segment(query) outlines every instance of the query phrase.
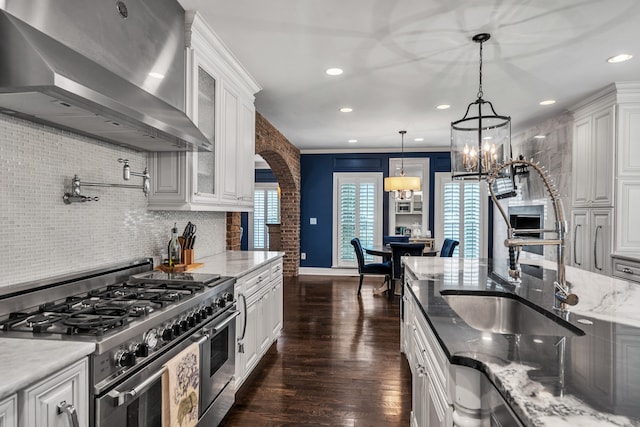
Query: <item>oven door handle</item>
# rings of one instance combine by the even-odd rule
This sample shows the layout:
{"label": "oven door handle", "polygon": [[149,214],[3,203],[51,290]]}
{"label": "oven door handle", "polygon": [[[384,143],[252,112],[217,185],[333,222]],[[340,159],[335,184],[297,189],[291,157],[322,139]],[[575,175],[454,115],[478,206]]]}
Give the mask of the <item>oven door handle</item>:
{"label": "oven door handle", "polygon": [[114,406],[118,407],[132,400],[141,394],[145,392],[160,378],[161,378],[165,371],[165,368],[163,367],[138,385],[130,390],[123,392],[121,392],[116,389],[109,392],[108,395],[112,398]]}
{"label": "oven door handle", "polygon": [[203,333],[206,335],[210,335],[212,336],[216,334],[223,329],[241,313],[237,310],[232,310],[234,311],[230,311],[231,315],[227,317],[221,322],[210,328],[203,329]]}

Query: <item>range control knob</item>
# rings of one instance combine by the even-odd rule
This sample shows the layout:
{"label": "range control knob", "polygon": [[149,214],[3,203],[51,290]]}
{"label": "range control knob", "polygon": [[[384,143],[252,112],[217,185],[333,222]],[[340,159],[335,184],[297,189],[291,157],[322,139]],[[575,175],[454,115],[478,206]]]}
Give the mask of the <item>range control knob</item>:
{"label": "range control knob", "polygon": [[209,314],[207,309],[203,308],[204,309],[199,310],[199,312],[198,312],[201,319],[201,320],[205,320],[208,316]]}
{"label": "range control knob", "polygon": [[159,345],[159,338],[158,331],[155,329],[150,329],[144,334],[143,338],[143,342],[147,347],[147,348],[151,350],[155,350]]}
{"label": "range control knob", "polygon": [[189,328],[190,328],[195,326],[197,322],[196,323],[196,318],[194,314],[191,314],[187,316],[187,320],[186,318]]}
{"label": "range control knob", "polygon": [[130,351],[135,354],[136,357],[147,357],[149,354],[149,347],[147,344],[143,343],[135,343],[130,346]]}
{"label": "range control knob", "polygon": [[135,354],[128,350],[121,349],[117,352],[114,359],[116,366],[120,368],[129,367],[133,366],[135,363]]}
{"label": "range control knob", "polygon": [[234,299],[234,297],[232,293],[226,292],[225,294],[224,292],[223,298],[228,302],[232,302]]}
{"label": "range control knob", "polygon": [[181,322],[180,322],[177,321],[172,324],[171,328],[173,332],[174,337],[176,337],[186,330],[182,328]]}
{"label": "range control knob", "polygon": [[200,311],[198,310],[197,310],[192,313],[194,314],[192,314],[195,319],[196,324],[197,323],[199,323],[203,320],[203,316],[202,316]]}
{"label": "range control knob", "polygon": [[169,326],[162,330],[161,336],[163,340],[163,341],[167,342],[172,340],[174,336],[172,328]]}
{"label": "range control knob", "polygon": [[215,311],[213,306],[207,306],[205,309],[207,314],[210,315],[212,315],[214,312]]}
{"label": "range control knob", "polygon": [[222,298],[216,298],[215,303],[216,306],[220,308],[221,308],[225,307],[226,303],[226,301]]}

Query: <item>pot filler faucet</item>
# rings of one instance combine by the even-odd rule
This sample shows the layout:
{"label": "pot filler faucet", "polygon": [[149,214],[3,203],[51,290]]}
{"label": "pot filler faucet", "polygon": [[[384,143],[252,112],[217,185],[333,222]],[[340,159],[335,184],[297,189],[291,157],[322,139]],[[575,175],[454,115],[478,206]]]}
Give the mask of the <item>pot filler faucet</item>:
{"label": "pot filler faucet", "polygon": [[[565,239],[567,226],[562,203],[556,188],[551,182],[549,175],[539,163],[523,159],[517,159],[508,161],[495,167],[490,173],[487,180],[491,197],[501,214],[507,226],[507,238],[504,243],[509,249],[509,274],[510,280],[516,283],[521,283],[521,270],[519,259],[522,247],[534,245],[553,245],[557,247],[557,279],[554,283],[554,309],[563,312],[567,312],[567,305],[576,305],[579,300],[577,295],[571,293],[565,277]],[[503,208],[494,193],[493,184],[502,168],[521,166],[533,168],[540,176],[550,196],[555,216],[555,229],[525,229],[517,230],[512,227]],[[532,233],[556,233],[556,239],[543,238],[539,239],[528,239],[518,238],[517,234]]]}
{"label": "pot filler faucet", "polygon": [[142,179],[142,184],[138,185],[115,183],[105,183],[81,181],[77,174],[73,176],[72,183],[72,193],[64,193],[63,200],[65,204],[69,204],[75,202],[99,201],[99,197],[92,197],[81,195],[81,186],[104,187],[129,188],[132,189],[141,189],[146,197],[150,191],[150,177],[147,166],[143,172],[137,172],[131,171],[128,159],[119,158],[117,161],[120,163],[124,163],[123,168],[123,179],[128,182],[132,176],[141,177]]}

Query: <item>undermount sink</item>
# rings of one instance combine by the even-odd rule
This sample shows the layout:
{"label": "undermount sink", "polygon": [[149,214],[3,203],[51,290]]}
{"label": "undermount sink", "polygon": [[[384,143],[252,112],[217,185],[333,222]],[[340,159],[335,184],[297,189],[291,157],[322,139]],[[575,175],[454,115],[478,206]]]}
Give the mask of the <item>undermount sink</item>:
{"label": "undermount sink", "polygon": [[550,313],[545,314],[510,295],[480,295],[471,293],[467,294],[448,294],[442,293],[442,296],[454,311],[472,328],[482,331],[503,334],[519,334],[543,336],[567,336],[584,335],[583,331],[561,318]]}

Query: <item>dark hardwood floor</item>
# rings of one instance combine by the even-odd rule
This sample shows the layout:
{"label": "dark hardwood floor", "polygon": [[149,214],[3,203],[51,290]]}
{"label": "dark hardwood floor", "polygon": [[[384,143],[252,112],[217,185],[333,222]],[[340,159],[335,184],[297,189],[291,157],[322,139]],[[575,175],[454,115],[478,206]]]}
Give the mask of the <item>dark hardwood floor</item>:
{"label": "dark hardwood floor", "polygon": [[406,427],[410,424],[411,390],[410,369],[399,349],[399,296],[390,301],[384,296],[373,296],[372,291],[382,283],[382,279],[373,277],[365,278],[361,299],[356,296],[358,279],[349,277],[304,276],[284,280],[284,322],[282,335],[265,356],[247,386],[241,389],[235,404],[221,425],[226,427],[233,426],[339,426]]}

